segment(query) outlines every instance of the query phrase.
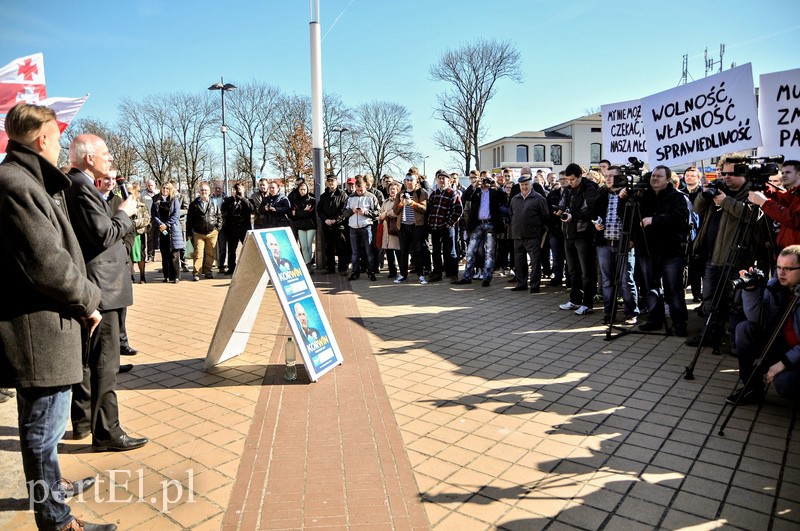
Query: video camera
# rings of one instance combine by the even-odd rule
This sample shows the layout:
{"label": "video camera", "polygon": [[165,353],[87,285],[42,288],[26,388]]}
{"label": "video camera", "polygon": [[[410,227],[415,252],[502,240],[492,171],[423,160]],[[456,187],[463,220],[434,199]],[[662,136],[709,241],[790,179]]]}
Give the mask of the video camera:
{"label": "video camera", "polygon": [[627,188],[630,195],[634,198],[640,196],[643,191],[649,189],[649,175],[645,179],[643,172],[644,162],[635,157],[628,158],[629,164],[625,165],[619,165],[620,173],[614,177],[614,188]]}
{"label": "video camera", "polygon": [[729,158],[724,162],[734,165],[733,173],[737,176],[744,176],[751,184],[752,191],[761,191],[765,190],[770,176],[777,175],[780,170],[780,166],[784,161],[784,157],[781,155],[772,157],[745,157]]}

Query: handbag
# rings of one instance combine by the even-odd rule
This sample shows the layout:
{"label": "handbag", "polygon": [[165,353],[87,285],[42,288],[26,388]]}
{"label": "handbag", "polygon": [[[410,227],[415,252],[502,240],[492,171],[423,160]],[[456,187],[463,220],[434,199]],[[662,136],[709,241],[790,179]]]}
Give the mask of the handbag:
{"label": "handbag", "polygon": [[398,218],[386,218],[390,221],[387,226],[389,235],[398,236],[400,233],[400,229],[398,225]]}

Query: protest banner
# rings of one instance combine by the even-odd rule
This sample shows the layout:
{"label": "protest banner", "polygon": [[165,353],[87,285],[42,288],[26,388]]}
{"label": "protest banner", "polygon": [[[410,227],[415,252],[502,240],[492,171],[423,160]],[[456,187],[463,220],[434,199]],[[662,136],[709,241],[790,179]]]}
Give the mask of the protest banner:
{"label": "protest banner", "polygon": [[800,160],[800,69],[784,71],[760,75],[759,104],[759,120],[762,133],[763,145],[759,150],[759,156],[772,156],[783,155],[786,160]]}
{"label": "protest banner", "polygon": [[257,312],[266,289],[267,281],[271,280],[302,357],[310,379],[314,381],[344,361],[298,246],[289,228],[277,228],[249,231],[238,264],[204,363],[205,368],[211,367],[244,351],[250,332],[255,324]]}
{"label": "protest banner", "polygon": [[642,160],[646,160],[647,152],[645,133],[641,110],[641,100],[633,100],[624,102],[601,105],[603,149],[603,155],[613,164],[628,164],[630,156]]}
{"label": "protest banner", "polygon": [[761,136],[753,84],[751,65],[749,63],[712,76],[659,93],[642,99],[642,108],[649,163],[651,168],[657,165],[672,166],[723,155],[727,153],[755,148],[761,145]]}

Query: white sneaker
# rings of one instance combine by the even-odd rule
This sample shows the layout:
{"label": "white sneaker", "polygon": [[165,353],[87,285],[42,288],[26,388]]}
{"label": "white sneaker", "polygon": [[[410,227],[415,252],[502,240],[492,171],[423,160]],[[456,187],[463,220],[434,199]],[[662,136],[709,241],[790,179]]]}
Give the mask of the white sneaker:
{"label": "white sneaker", "polygon": [[576,309],[579,306],[569,301],[565,303],[560,305],[559,304],[559,308],[567,311]]}
{"label": "white sneaker", "polygon": [[399,284],[404,282],[406,279],[407,278],[401,275],[398,275],[394,281],[392,281],[396,284]]}
{"label": "white sneaker", "polygon": [[593,313],[593,310],[589,309],[586,305],[582,305],[578,307],[578,308],[574,313],[576,314],[574,315],[582,316],[587,315]]}
{"label": "white sneaker", "polygon": [[482,280],[484,276],[483,271],[476,272],[478,273],[474,275],[473,280]]}
{"label": "white sneaker", "polygon": [[428,283],[424,275],[420,275],[419,278],[419,284],[423,285],[427,285]]}

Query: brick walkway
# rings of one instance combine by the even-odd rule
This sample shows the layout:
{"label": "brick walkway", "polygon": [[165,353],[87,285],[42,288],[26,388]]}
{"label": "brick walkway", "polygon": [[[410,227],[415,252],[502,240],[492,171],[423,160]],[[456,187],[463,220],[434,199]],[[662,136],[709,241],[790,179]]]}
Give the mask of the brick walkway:
{"label": "brick walkway", "polygon": [[[800,524],[800,428],[791,428],[792,407],[772,394],[763,408],[740,407],[722,438],[711,428],[736,378],[734,358],[703,353],[692,383],[680,377],[693,352],[674,337],[631,335],[607,344],[597,314],[581,318],[556,309],[566,294],[550,288],[538,295],[504,292],[511,286],[498,277],[490,288],[443,284],[395,286],[389,280],[345,282],[340,276],[319,275],[316,282],[346,361],[318,382],[282,382],[282,347],[287,332],[272,292],[268,290],[246,352],[206,373],[201,366],[230,280],[224,278],[164,285],[150,272],[150,283],[135,286],[136,304],[129,313],[129,334],[140,355],[122,360],[136,364],[133,372],[120,378],[121,419],[130,434],[152,438],[144,449],[118,454],[93,454],[85,441],[65,440],[61,448],[63,473],[72,479],[97,474],[102,482],[86,498],[71,502],[74,513],[91,521],[117,522],[121,529],[424,529],[468,531],[498,529],[678,529],[682,528],[797,529]],[[0,527],[34,529],[20,483],[13,401],[0,406],[0,463],[7,481],[0,484]]]}

